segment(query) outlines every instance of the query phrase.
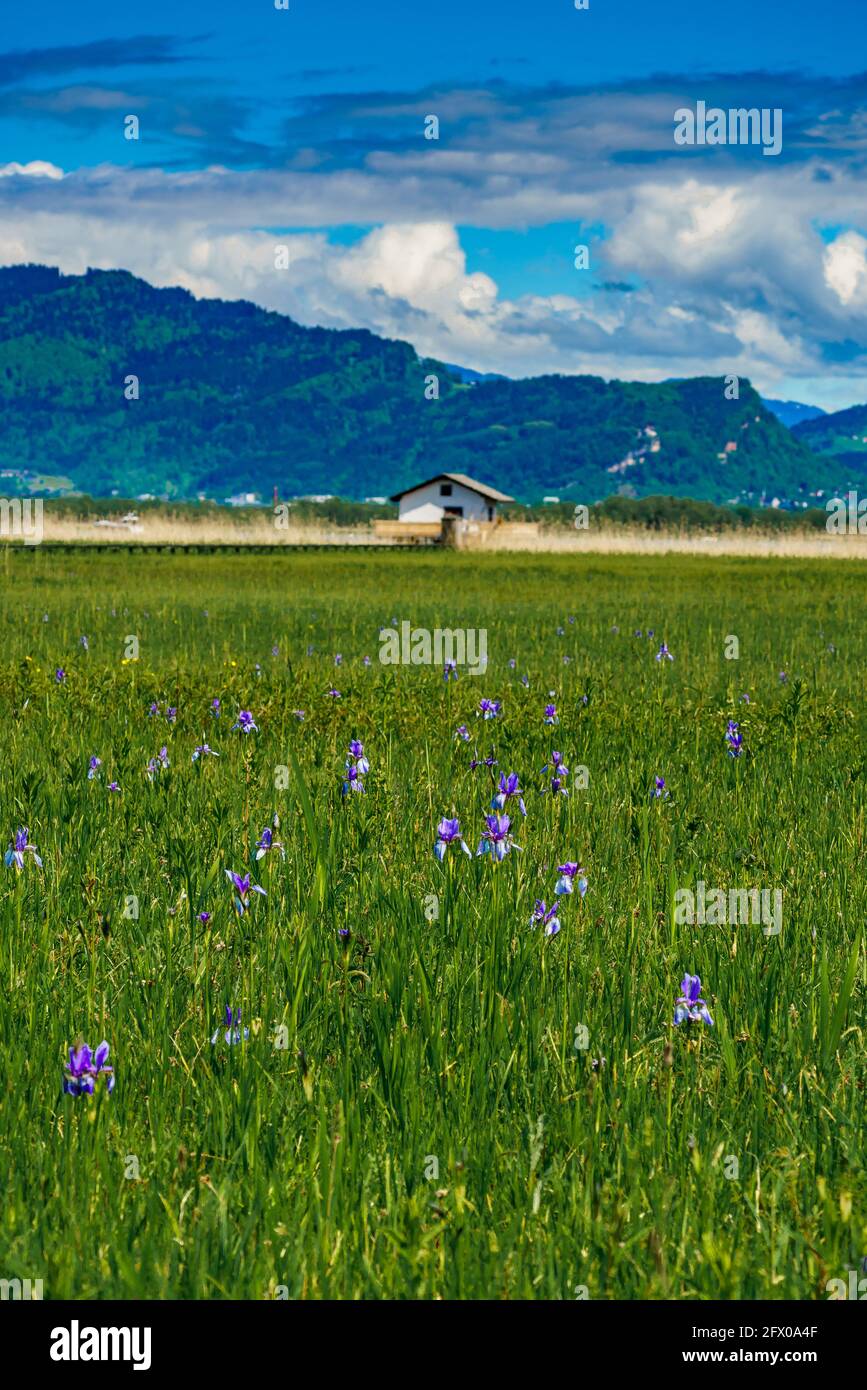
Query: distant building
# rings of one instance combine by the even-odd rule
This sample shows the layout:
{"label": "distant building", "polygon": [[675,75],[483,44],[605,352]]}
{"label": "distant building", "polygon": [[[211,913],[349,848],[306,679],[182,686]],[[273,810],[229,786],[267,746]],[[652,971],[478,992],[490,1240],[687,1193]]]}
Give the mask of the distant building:
{"label": "distant building", "polygon": [[228,506],[238,507],[254,506],[259,505],[261,499],[258,493],[248,492],[229,497],[224,500]]}
{"label": "distant building", "polygon": [[495,522],[497,504],[514,502],[514,498],[465,475],[457,473],[441,473],[392,496],[390,500],[399,504],[399,522],[409,524],[440,523],[445,515],[476,522]]}

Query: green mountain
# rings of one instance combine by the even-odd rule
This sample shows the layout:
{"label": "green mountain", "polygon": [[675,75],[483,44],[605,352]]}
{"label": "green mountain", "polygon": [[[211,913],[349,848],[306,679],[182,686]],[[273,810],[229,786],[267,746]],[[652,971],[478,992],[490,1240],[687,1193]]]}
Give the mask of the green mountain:
{"label": "green mountain", "polygon": [[839,491],[845,490],[846,485],[863,487],[867,469],[867,404],[856,406],[797,424],[792,430],[796,438],[812,450],[833,460],[839,475]]}
{"label": "green mountain", "polygon": [[[252,491],[267,499],[276,485],[282,496],[329,493],[352,497],[389,493],[440,470],[465,472],[529,501],[550,493],[589,502],[617,493],[640,496],[661,492],[720,501],[765,495],[792,499],[836,482],[837,463],[819,457],[777,421],[745,380],[737,401],[726,401],[721,379],[702,378],[652,385],[570,376],[462,381],[457,369],[419,357],[408,343],[381,339],[368,331],[309,328],[243,301],[197,300],[182,289],[156,289],[124,271],[93,271],[74,278],[37,265],[0,269],[0,470],[71,479],[77,489],[96,495],[154,493],[180,497]],[[438,379],[438,397],[430,400],[432,376]]]}

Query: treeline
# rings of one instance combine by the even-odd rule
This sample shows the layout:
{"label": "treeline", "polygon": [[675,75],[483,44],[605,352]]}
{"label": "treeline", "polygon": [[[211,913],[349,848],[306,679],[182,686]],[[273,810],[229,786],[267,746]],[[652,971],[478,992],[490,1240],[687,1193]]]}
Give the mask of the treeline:
{"label": "treeline", "polygon": [[[716,533],[744,530],[781,532],[795,530],[825,530],[828,514],[822,507],[792,511],[769,507],[720,506],[702,500],[667,496],[653,496],[645,498],[612,497],[589,508],[590,525],[625,526],[660,532],[693,532]],[[272,504],[233,508],[210,501],[194,502],[139,501],[119,498],[98,499],[87,496],[51,499],[47,504],[54,514],[89,522],[100,518],[117,519],[132,510],[140,519],[201,521],[217,519],[241,524],[260,515],[274,516]],[[293,499],[288,504],[290,521],[302,525],[326,524],[346,528],[363,526],[377,519],[396,519],[399,510],[392,504],[367,503],[335,497],[323,500]],[[574,528],[576,503],[563,502],[530,506],[517,504],[500,509],[503,520],[537,521],[545,526]]]}
{"label": "treeline", "polygon": [[[689,497],[655,496],[634,499],[615,495],[593,505],[590,509],[591,524],[625,525],[660,532],[728,532],[734,530],[757,530],[779,532],[790,530],[822,530],[826,527],[827,513],[822,507],[792,510],[771,507],[727,506]],[[537,520],[544,524],[575,526],[575,505],[573,501],[554,504],[508,508],[508,519]]]}
{"label": "treeline", "polygon": [[[139,500],[127,498],[97,498],[86,495],[47,499],[46,504],[54,515],[85,522],[101,519],[118,520],[129,512],[136,513],[140,519],[200,521],[209,520],[233,521],[240,525],[265,513],[270,520],[274,514],[273,503],[234,507],[210,500],[194,501]],[[279,505],[288,505],[290,522],[301,524],[326,523],[332,525],[350,527],[362,525],[379,518],[393,518],[397,516],[397,508],[390,504],[371,504],[338,497],[318,501],[311,499],[292,499]]]}
{"label": "treeline", "polygon": [[[256,503],[250,506],[227,506],[209,499],[198,502],[173,502],[158,498],[145,501],[134,498],[94,498],[83,494],[66,498],[50,498],[45,501],[54,516],[71,518],[76,521],[118,521],[129,512],[135,512],[140,521],[152,520],[163,521],[221,521],[243,525],[253,517],[275,514],[271,502]],[[289,520],[300,525],[314,525],[318,523],[356,527],[383,517],[397,517],[397,508],[389,503],[355,502],[349,498],[326,498],[320,502],[307,498],[297,498],[278,504],[289,507]]]}

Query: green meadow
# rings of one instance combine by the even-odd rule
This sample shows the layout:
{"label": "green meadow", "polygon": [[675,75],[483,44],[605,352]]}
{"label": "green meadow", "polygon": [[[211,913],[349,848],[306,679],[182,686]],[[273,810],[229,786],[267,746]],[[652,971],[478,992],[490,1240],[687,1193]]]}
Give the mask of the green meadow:
{"label": "green meadow", "polygon": [[[0,865],[0,1068],[0,1278],[42,1279],[45,1298],[243,1299],[819,1299],[867,1255],[865,1052],[866,570],[857,563],[438,554],[147,555],[46,553],[0,551],[1,851],[27,826],[23,868]],[[380,665],[380,628],[407,620],[415,627],[487,630],[488,672],[444,682],[441,666]],[[679,921],[677,894],[701,883],[721,889],[782,891],[782,930],[770,935],[757,923]],[[519,773],[527,817],[509,801],[515,847],[500,861],[476,854],[500,774]],[[70,1048],[106,1039],[116,1087],[97,1075],[93,1095],[63,1093]],[[672,1022],[683,975],[698,975],[714,1024]],[[341,792],[351,739],[369,761],[364,793]],[[472,858],[453,842],[439,864],[433,849],[441,817],[457,817]],[[588,891],[554,897],[561,862],[583,867]],[[537,898],[559,906],[559,934],[528,925]],[[239,914],[227,869],[263,887]],[[560,795],[542,771],[556,749],[569,772]],[[241,1010],[241,1041],[225,1041],[225,1005]],[[728,721],[738,722],[743,752],[729,756]],[[480,699],[502,702],[497,718],[477,714]],[[276,846],[255,859],[265,826]],[[244,709],[257,730],[232,729]]]}

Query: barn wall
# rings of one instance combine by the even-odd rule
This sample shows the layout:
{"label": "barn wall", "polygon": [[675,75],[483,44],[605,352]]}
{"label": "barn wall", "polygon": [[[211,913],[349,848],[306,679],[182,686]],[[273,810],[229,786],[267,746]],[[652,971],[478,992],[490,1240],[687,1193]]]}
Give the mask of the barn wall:
{"label": "barn wall", "polygon": [[440,497],[440,482],[435,482],[413,490],[402,497],[399,504],[400,521],[415,522],[437,521],[441,518],[446,506],[459,506],[463,508],[464,519],[483,521],[488,519],[487,502],[482,497],[458,483],[452,483],[452,496],[445,498]]}

